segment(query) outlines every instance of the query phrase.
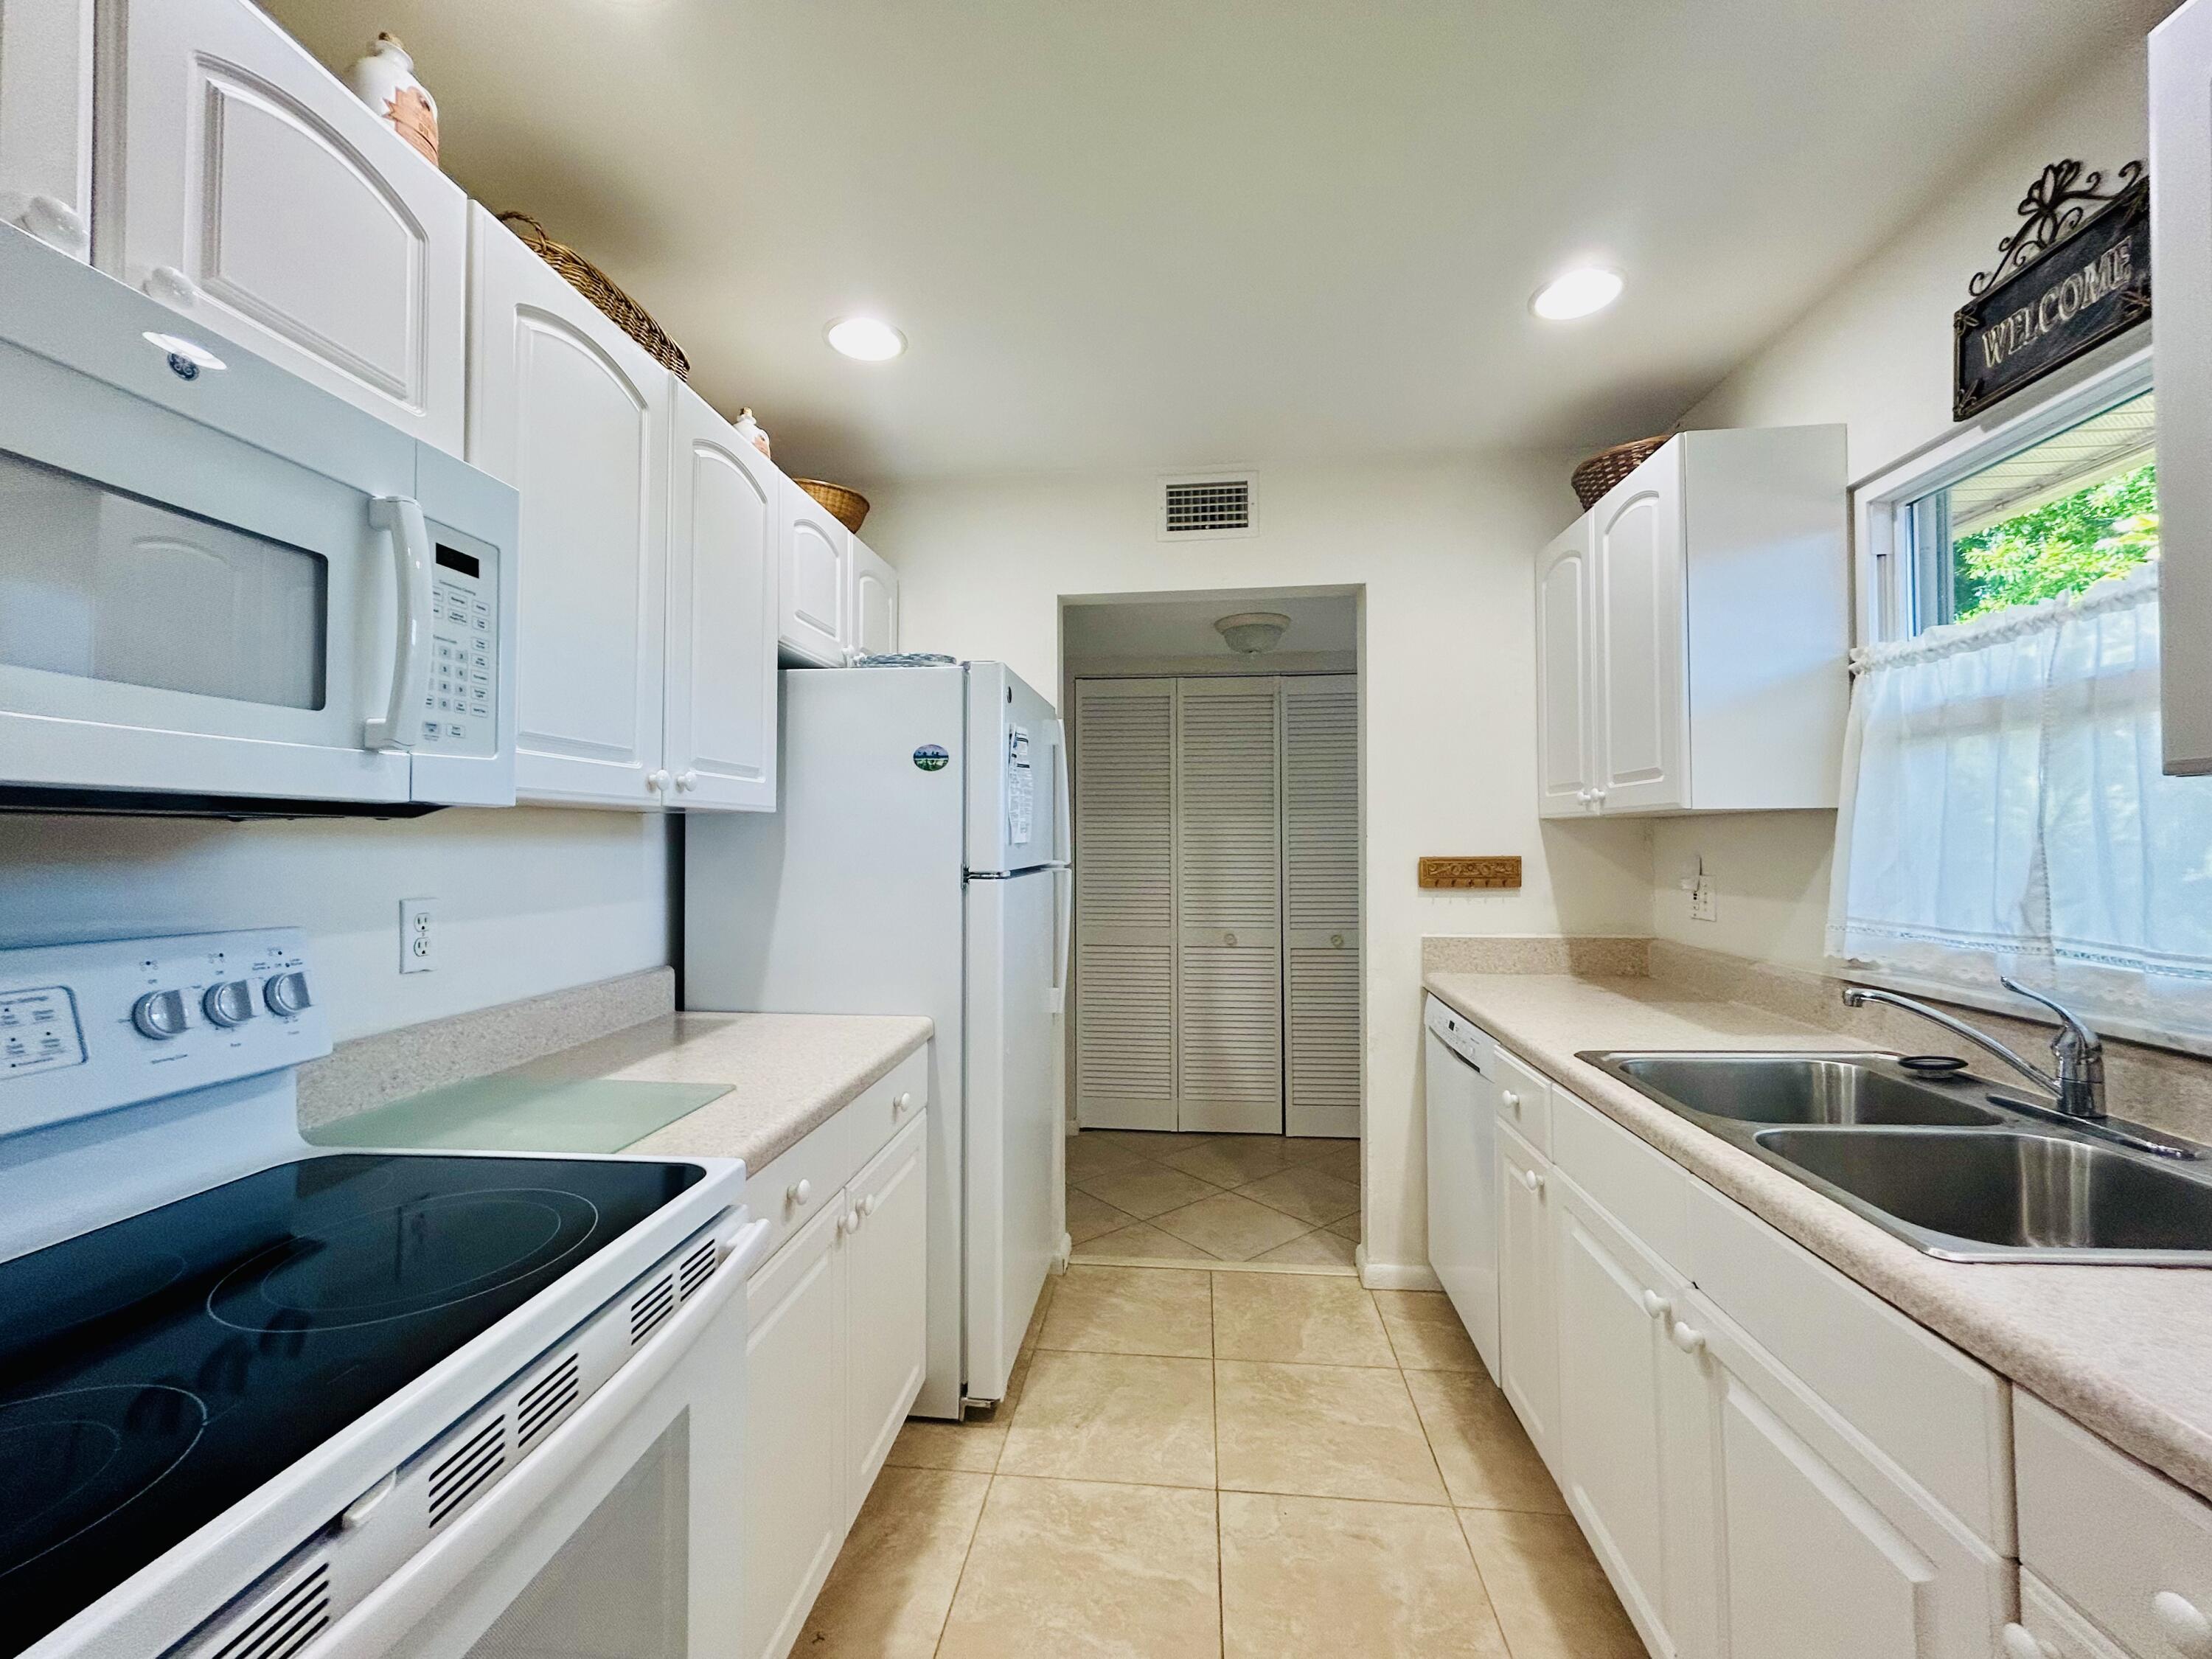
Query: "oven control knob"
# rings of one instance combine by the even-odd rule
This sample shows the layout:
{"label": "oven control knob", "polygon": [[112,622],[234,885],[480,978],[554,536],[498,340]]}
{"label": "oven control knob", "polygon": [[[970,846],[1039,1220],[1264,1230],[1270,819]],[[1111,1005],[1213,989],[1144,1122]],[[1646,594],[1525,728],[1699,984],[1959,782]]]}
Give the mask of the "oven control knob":
{"label": "oven control knob", "polygon": [[136,1000],[131,1015],[133,1024],[143,1035],[157,1041],[167,1041],[183,1034],[187,1024],[186,1006],[182,994],[173,990],[149,992]]}
{"label": "oven control knob", "polygon": [[211,1024],[222,1028],[234,1027],[254,1016],[256,1012],[252,985],[241,980],[223,982],[209,988],[203,995],[202,1005],[206,1017]]}
{"label": "oven control knob", "polygon": [[264,1000],[271,1012],[283,1017],[297,1016],[313,1005],[305,973],[295,970],[274,975],[267,981],[264,988]]}

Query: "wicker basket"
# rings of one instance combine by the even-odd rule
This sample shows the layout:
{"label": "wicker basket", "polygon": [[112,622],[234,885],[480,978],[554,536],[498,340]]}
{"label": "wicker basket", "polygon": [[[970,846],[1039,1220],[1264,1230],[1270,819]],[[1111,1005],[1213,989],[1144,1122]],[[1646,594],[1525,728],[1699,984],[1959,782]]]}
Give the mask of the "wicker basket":
{"label": "wicker basket", "polygon": [[1668,434],[1620,444],[1598,453],[1578,465],[1571,474],[1571,483],[1584,510],[1589,508],[1674,436]]}
{"label": "wicker basket", "polygon": [[514,229],[518,236],[599,310],[678,378],[688,381],[690,367],[687,357],[647,313],[593,264],[570,247],[550,238],[538,221],[519,211],[501,212],[499,219]]}
{"label": "wicker basket", "polygon": [[857,492],[843,486],[821,480],[800,478],[793,481],[816,500],[849,531],[857,535],[869,510],[869,501]]}

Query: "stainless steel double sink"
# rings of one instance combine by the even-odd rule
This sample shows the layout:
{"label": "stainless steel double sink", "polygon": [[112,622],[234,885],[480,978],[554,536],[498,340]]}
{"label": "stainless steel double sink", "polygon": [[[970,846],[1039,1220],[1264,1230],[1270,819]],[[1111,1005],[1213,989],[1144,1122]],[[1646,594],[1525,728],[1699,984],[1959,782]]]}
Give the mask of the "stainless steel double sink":
{"label": "stainless steel double sink", "polygon": [[2039,1114],[2033,1105],[2008,1101],[1997,1085],[1963,1072],[1943,1076],[1916,1076],[1891,1056],[1868,1054],[1674,1053],[1585,1052],[1580,1057],[1662,1106],[1777,1168],[1927,1254],[1949,1260],[2212,1266],[2212,1173],[2184,1144],[2174,1163]]}

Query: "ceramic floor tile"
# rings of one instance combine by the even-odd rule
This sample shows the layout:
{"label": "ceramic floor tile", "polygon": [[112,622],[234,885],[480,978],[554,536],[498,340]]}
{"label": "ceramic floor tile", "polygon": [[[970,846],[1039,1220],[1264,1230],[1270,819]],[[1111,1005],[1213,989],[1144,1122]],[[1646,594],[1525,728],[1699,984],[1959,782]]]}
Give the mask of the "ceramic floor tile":
{"label": "ceramic floor tile", "polygon": [[1079,1180],[1086,1176],[1143,1164],[1151,1161],[1133,1148],[1101,1137],[1097,1132],[1087,1132],[1067,1139],[1066,1154],[1066,1173],[1070,1181]]}
{"label": "ceramic floor tile", "polygon": [[1059,1273],[1048,1272],[1042,1281],[1018,1352],[1024,1352],[1035,1346],[1062,1279]]}
{"label": "ceramic floor tile", "polygon": [[1446,1491],[1401,1376],[1395,1370],[1220,1361],[1215,1364],[1220,1485],[1224,1488],[1301,1495],[1443,1504]]}
{"label": "ceramic floor tile", "polygon": [[1358,1243],[1362,1237],[1361,1214],[1356,1208],[1352,1212],[1338,1221],[1330,1224],[1326,1231]]}
{"label": "ceramic floor tile", "polygon": [[1098,1258],[1115,1258],[1179,1262],[1218,1260],[1211,1252],[1164,1231],[1149,1223],[1140,1223],[1100,1236],[1073,1248],[1073,1259],[1078,1261]]}
{"label": "ceramic floor tile", "polygon": [[1264,1205],[1235,1194],[1217,1192],[1212,1196],[1154,1217],[1154,1226],[1197,1246],[1208,1254],[1226,1261],[1248,1261],[1310,1230],[1310,1224]]}
{"label": "ceramic floor tile", "polygon": [[988,1475],[922,1468],[886,1468],[878,1478],[816,1602],[793,1651],[822,1659],[931,1659],[951,1606],[991,1481]]}
{"label": "ceramic floor tile", "polygon": [[1079,1480],[1149,1483],[1166,1486],[1212,1486],[1215,1482],[1214,1389],[1212,1364],[1205,1359],[1038,1350],[1008,1431],[998,1472]]}
{"label": "ceramic floor tile", "polygon": [[1073,1243],[1079,1244],[1101,1235],[1129,1225],[1139,1219],[1102,1200],[1072,1186],[1067,1189],[1066,1218],[1068,1234]]}
{"label": "ceramic floor tile", "polygon": [[1341,1236],[1327,1229],[1317,1229],[1254,1258],[1254,1262],[1352,1267],[1356,1266],[1357,1239]]}
{"label": "ceramic floor tile", "polygon": [[1361,1197],[1357,1185],[1310,1166],[1296,1165],[1237,1188],[1238,1194],[1305,1221],[1310,1227],[1324,1225],[1358,1211]]}
{"label": "ceramic floor tile", "polygon": [[1222,1137],[1167,1153],[1162,1161],[1173,1167],[1225,1188],[1233,1188],[1283,1170],[1291,1162],[1278,1136]]}
{"label": "ceramic floor tile", "polygon": [[1449,1509],[1224,1492],[1219,1497],[1223,1627],[1228,1659],[1508,1659],[1507,1650],[1466,1541]]}
{"label": "ceramic floor tile", "polygon": [[1098,1139],[1108,1145],[1131,1151],[1152,1161],[1158,1161],[1174,1150],[1190,1144],[1192,1138],[1171,1132],[1115,1130],[1085,1130],[1079,1138]]}
{"label": "ceramic floor tile", "polygon": [[1304,1167],[1313,1168],[1356,1184],[1361,1181],[1362,1162],[1360,1142],[1352,1139],[1328,1141],[1322,1151],[1296,1160]]}
{"label": "ceramic floor tile", "polygon": [[1213,1183],[1165,1166],[1146,1162],[1080,1178],[1076,1184],[1081,1190],[1139,1219],[1150,1219],[1219,1193],[1222,1189]]}
{"label": "ceramic floor tile", "polygon": [[1212,1354],[1212,1274],[1200,1271],[1075,1266],[1062,1277],[1038,1340],[1045,1349],[1209,1358]]}
{"label": "ceramic floor tile", "polygon": [[1355,1366],[1395,1367],[1392,1349],[1370,1294],[1354,1279],[1324,1276],[1238,1273],[1213,1275],[1214,1352],[1221,1358]]}
{"label": "ceramic floor tile", "polygon": [[939,1649],[939,1659],[1207,1659],[1220,1653],[1218,1532],[1214,1492],[1001,1477],[993,1482]]}
{"label": "ceramic floor tile", "polygon": [[1482,1372],[1484,1368],[1472,1340],[1446,1294],[1430,1291],[1377,1291],[1374,1297],[1389,1334],[1400,1365],[1407,1370]]}
{"label": "ceramic floor tile", "polygon": [[1567,1510],[1559,1492],[1505,1397],[1484,1372],[1407,1371],[1406,1381],[1455,1504],[1463,1507],[1565,1514]]}
{"label": "ceramic floor tile", "polygon": [[1458,1515],[1514,1659],[1647,1659],[1645,1650],[1577,1527],[1570,1516],[1462,1509]]}
{"label": "ceramic floor tile", "polygon": [[1357,1141],[1347,1141],[1334,1138],[1285,1136],[1280,1142],[1291,1163],[1304,1164],[1323,1157],[1335,1149],[1346,1145],[1357,1145]]}
{"label": "ceramic floor tile", "polygon": [[887,1456],[886,1466],[989,1474],[995,1469],[1006,1433],[1006,1422],[1003,1415],[994,1419],[956,1423],[935,1419],[911,1419],[901,1428]]}

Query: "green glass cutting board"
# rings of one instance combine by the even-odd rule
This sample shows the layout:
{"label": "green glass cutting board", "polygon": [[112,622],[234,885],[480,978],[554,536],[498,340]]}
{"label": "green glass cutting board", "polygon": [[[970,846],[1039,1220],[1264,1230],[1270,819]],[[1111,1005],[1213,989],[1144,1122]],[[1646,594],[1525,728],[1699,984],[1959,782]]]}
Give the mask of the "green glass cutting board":
{"label": "green glass cutting board", "polygon": [[728,1085],[608,1080],[554,1081],[499,1074],[434,1090],[305,1131],[306,1139],[320,1146],[485,1152],[616,1152],[728,1092]]}

